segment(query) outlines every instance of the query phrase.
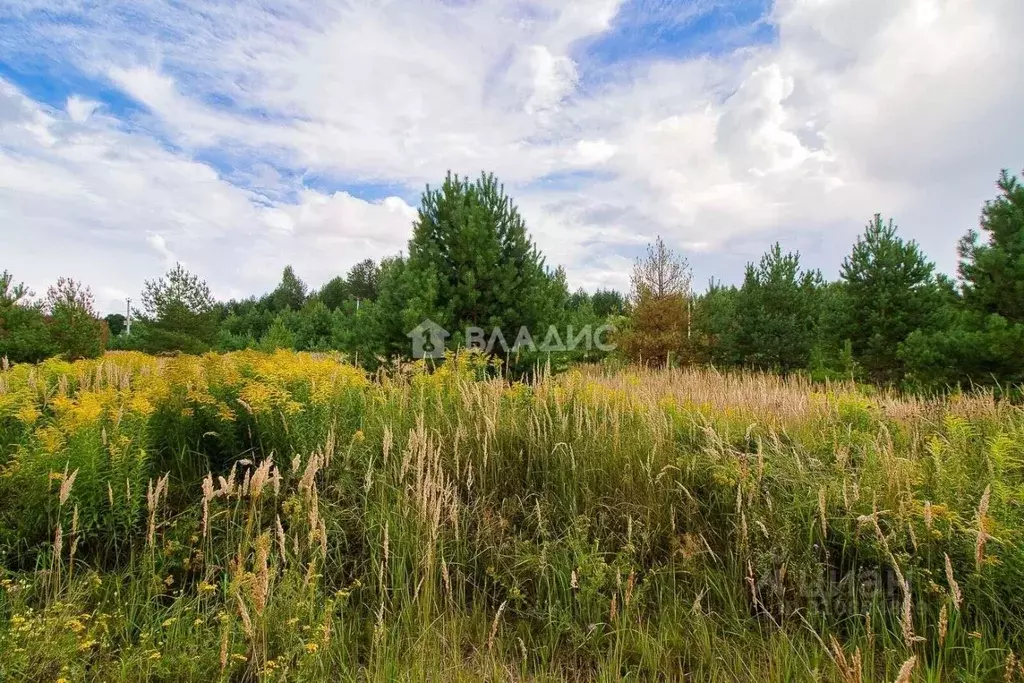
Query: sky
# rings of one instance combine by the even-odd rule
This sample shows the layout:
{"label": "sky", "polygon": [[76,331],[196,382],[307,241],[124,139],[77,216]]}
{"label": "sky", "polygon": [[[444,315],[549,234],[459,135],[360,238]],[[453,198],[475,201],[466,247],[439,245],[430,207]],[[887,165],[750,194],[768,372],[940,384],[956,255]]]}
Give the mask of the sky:
{"label": "sky", "polygon": [[61,275],[90,284],[102,311],[121,310],[143,285],[179,261],[208,281],[218,298],[242,297],[271,290],[288,263],[314,288],[365,258],[379,259],[405,250],[422,190],[452,172],[473,176],[492,171],[504,182],[550,266],[564,265],[571,288],[627,288],[631,263],[658,234],[691,262],[698,287],[713,276],[731,283],[775,241],[802,254],[802,262],[833,278],[857,235],[875,212],[895,219],[903,236],[917,240],[942,272],[955,272],[957,239],[973,227],[1001,169],[1024,168],[1024,107],[1024,2],[1009,0],[0,0],[0,265],[40,294]]}

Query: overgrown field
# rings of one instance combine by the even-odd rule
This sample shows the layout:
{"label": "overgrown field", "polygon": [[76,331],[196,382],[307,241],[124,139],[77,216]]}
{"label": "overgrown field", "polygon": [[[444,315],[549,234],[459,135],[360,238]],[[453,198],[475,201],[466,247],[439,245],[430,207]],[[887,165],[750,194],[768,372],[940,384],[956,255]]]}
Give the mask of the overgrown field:
{"label": "overgrown field", "polygon": [[334,358],[292,353],[164,357],[119,352],[95,361],[19,366],[0,372],[0,681],[243,680],[630,680],[1024,681],[1016,656],[1024,656],[1024,411],[981,394],[933,401],[867,395],[850,386],[819,386],[762,375],[720,375],[712,371],[579,371],[521,384],[496,379],[479,356],[464,355],[429,373],[423,366],[396,367],[371,378]]}

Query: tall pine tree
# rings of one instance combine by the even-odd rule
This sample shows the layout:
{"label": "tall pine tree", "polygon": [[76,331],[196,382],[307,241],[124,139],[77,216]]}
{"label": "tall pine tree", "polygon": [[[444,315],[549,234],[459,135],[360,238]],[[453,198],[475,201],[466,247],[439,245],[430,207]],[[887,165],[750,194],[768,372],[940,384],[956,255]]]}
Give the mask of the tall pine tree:
{"label": "tall pine tree", "polygon": [[903,363],[898,357],[898,347],[914,330],[931,328],[935,320],[939,299],[933,264],[928,261],[914,241],[906,242],[897,235],[897,228],[891,218],[886,224],[877,213],[856,242],[851,253],[843,262],[841,270],[846,307],[846,321],[843,337],[850,341],[855,359],[864,369],[870,379],[877,382],[890,383],[903,378]]}
{"label": "tall pine tree", "polygon": [[736,325],[735,329],[737,353],[745,364],[762,369],[773,369],[785,372],[808,367],[815,340],[818,311],[818,291],[823,282],[820,271],[800,271],[799,253],[783,253],[779,244],[775,244],[762,258],[759,264],[748,264],[744,281],[735,300]]}
{"label": "tall pine tree", "polygon": [[409,246],[408,269],[413,281],[424,284],[417,305],[420,312],[451,332],[456,343],[460,342],[466,327],[482,327],[489,335],[492,328],[500,328],[511,345],[520,327],[527,326],[533,335],[544,335],[542,327],[554,322],[556,302],[565,298],[558,290],[560,281],[547,271],[542,257],[527,233],[525,222],[514,204],[493,175],[484,173],[475,182],[450,173],[440,188],[426,188]]}
{"label": "tall pine tree", "polygon": [[1004,170],[996,184],[1001,194],[995,200],[986,202],[982,212],[981,229],[989,238],[983,242],[979,233],[972,229],[961,241],[959,247],[960,262],[959,273],[963,283],[963,297],[967,308],[986,315],[995,313],[1013,324],[1024,323],[1024,185]]}
{"label": "tall pine tree", "polygon": [[911,368],[911,379],[925,386],[939,387],[952,385],[985,384],[996,385],[1012,392],[1024,382],[1024,186],[1004,170],[996,184],[1000,194],[983,207],[979,231],[971,229],[961,241],[959,272],[962,282],[960,307],[951,314],[947,327],[933,334],[915,333],[908,340],[901,354]]}

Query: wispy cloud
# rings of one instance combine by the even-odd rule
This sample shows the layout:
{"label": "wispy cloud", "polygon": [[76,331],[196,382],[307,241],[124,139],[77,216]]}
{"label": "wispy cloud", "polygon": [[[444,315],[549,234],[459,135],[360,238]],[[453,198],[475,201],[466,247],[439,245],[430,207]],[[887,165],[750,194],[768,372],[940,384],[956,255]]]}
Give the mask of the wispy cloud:
{"label": "wispy cloud", "polygon": [[[951,269],[955,237],[970,227],[999,167],[1021,165],[1024,151],[1014,114],[1024,103],[1024,55],[1017,48],[1024,7],[1013,0],[778,0],[770,7],[765,0],[604,0],[344,1],[252,0],[235,3],[183,0],[1,2],[0,76],[0,219],[26,228],[5,239],[35,287],[76,268],[94,284],[129,292],[173,257],[185,260],[228,296],[268,286],[288,260],[313,282],[342,271],[358,259],[398,251],[408,235],[416,194],[447,171],[494,170],[516,195],[549,262],[566,264],[573,285],[625,287],[628,263],[657,232],[691,255],[700,279],[733,268],[783,234],[805,249],[814,265],[833,267],[869,215],[888,212],[947,269]],[[359,197],[359,187],[395,187],[395,198]]]}

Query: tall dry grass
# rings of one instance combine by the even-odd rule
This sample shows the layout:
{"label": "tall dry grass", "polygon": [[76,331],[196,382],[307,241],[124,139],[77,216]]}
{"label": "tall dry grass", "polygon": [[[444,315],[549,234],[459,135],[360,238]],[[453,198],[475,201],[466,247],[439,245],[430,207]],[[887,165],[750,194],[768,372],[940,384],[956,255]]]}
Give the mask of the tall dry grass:
{"label": "tall dry grass", "polygon": [[396,366],[371,378],[329,355],[247,353],[157,359],[135,354],[110,354],[101,360],[10,368],[0,377],[0,680],[835,680],[1024,680],[1019,664],[1024,620],[1016,603],[1024,572],[1020,535],[1024,464],[1024,413],[983,393],[935,401],[865,393],[856,386],[707,370],[587,369],[510,384],[478,355],[459,356],[432,370],[421,364]]}

